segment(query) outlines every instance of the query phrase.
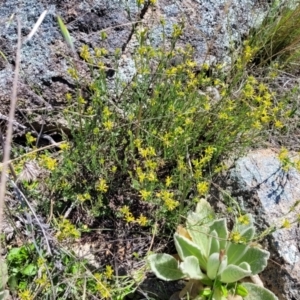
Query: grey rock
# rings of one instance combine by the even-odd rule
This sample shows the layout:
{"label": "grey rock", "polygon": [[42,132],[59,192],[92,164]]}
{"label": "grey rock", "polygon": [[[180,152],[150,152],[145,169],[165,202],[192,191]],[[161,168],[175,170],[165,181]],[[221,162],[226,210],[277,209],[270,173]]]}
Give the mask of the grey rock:
{"label": "grey rock", "polygon": [[[300,174],[295,168],[290,168],[287,171],[283,170],[280,160],[278,158],[278,151],[268,149],[252,151],[246,156],[237,160],[234,167],[230,172],[230,185],[234,195],[236,196],[243,210],[254,213],[258,228],[263,230],[268,226],[274,226],[278,229],[270,235],[268,240],[269,244],[268,249],[271,253],[271,258],[268,267],[260,276],[267,286],[277,295],[279,299],[300,299],[300,232],[299,225],[293,224],[290,228],[284,229],[280,229],[284,219],[295,220],[300,213],[300,206],[296,207],[295,211],[289,212],[294,203],[300,199]],[[291,154],[291,159],[295,159],[295,154]]]}

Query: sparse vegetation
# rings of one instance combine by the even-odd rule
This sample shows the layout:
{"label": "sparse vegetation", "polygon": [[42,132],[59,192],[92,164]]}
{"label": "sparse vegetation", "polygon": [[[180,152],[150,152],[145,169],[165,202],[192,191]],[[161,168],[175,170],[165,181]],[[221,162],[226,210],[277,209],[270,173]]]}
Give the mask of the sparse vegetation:
{"label": "sparse vegetation", "polygon": [[[184,223],[188,212],[198,206],[199,222],[209,216],[199,213],[215,177],[227,169],[225,158],[237,157],[252,147],[263,144],[268,135],[286,133],[295,113],[291,98],[298,93],[297,89],[279,93],[273,82],[282,70],[293,71],[298,63],[298,35],[299,4],[290,9],[287,2],[284,7],[273,6],[260,28],[250,34],[233,56],[231,66],[222,63],[211,65],[206,62],[200,65],[193,60],[192,46],[179,47],[178,42],[184,31],[184,23],[173,26],[172,33],[168,36],[163,19],[161,23],[163,43],[158,47],[151,45],[148,28],[139,23],[134,34],[137,43],[132,60],[134,67],[133,75],[125,81],[120,71],[121,49],[116,49],[112,61],[113,78],[108,78],[106,62],[107,50],[100,45],[108,36],[103,32],[97,48],[82,45],[79,56],[89,68],[90,78],[81,76],[71,36],[60,17],[58,21],[63,35],[75,57],[70,62],[68,73],[77,89],[65,95],[68,104],[63,114],[69,125],[70,134],[62,134],[63,141],[42,149],[36,149],[36,137],[26,133],[26,145],[23,149],[13,148],[14,157],[11,161],[10,175],[14,178],[18,204],[13,208],[26,229],[26,237],[18,237],[23,243],[9,246],[6,260],[8,276],[3,266],[0,296],[7,295],[7,288],[20,299],[123,299],[134,292],[144,280],[145,272],[150,270],[147,260],[156,240],[163,241],[179,224]],[[238,208],[236,225],[229,235],[226,223],[227,215],[210,222],[210,228],[191,223],[191,212],[187,218],[189,227],[175,235],[175,243],[182,261],[178,269],[178,260],[167,254],[179,276],[165,279],[189,278],[198,287],[197,294],[188,284],[182,295],[191,299],[225,299],[230,294],[247,298],[249,293],[259,293],[259,288],[237,284],[242,278],[261,272],[267,261],[267,251],[249,247],[255,237],[252,217]],[[114,256],[123,254],[125,247],[116,250],[111,247],[95,250],[101,257],[101,265],[93,264],[93,258],[78,255],[79,239],[94,240],[100,223],[103,236],[108,231],[129,231],[149,236],[147,249],[132,253],[134,264],[122,273],[115,262]],[[247,258],[238,261],[239,276],[229,280],[225,275],[226,268],[233,267],[236,256],[229,248],[242,248]],[[300,162],[289,159],[286,148],[282,148],[279,157],[285,170],[291,167],[300,169]],[[256,251],[264,263],[257,269],[248,260],[247,251]],[[193,244],[198,234],[215,250],[206,252]],[[300,217],[290,220],[288,214],[276,229],[289,228],[292,224],[299,223]],[[156,263],[160,254],[150,256],[150,264],[156,275],[161,274]],[[178,239],[184,240],[193,251],[193,256],[183,254],[183,246]],[[198,270],[187,268],[195,259],[199,261]],[[42,238],[34,236],[33,227],[42,232]],[[27,207],[26,196],[34,201],[34,205]],[[207,268],[207,260],[212,261],[214,269]],[[270,299],[276,299],[271,293],[265,292]],[[298,202],[291,207],[290,213],[296,209]],[[146,1],[137,1],[139,8]],[[55,250],[50,254],[49,243]],[[200,285],[192,280],[202,280]],[[226,257],[228,265],[222,265]],[[194,233],[196,226],[201,232]],[[196,250],[201,252],[200,256],[195,254]],[[154,6],[155,0],[148,3]],[[215,228],[220,221],[221,227]]]}

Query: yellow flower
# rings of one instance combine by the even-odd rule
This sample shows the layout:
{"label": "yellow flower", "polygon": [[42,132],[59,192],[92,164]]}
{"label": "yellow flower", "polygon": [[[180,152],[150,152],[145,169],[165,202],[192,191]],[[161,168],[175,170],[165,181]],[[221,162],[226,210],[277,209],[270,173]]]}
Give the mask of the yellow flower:
{"label": "yellow flower", "polygon": [[97,48],[97,47],[93,50],[95,51],[95,55],[98,59],[99,58],[104,55],[108,54],[108,51],[104,48]]}
{"label": "yellow flower", "polygon": [[209,189],[209,185],[208,183],[203,181],[203,182],[198,183],[197,186],[197,190],[200,195],[203,195],[207,193]]}
{"label": "yellow flower", "polygon": [[86,61],[90,61],[91,57],[89,51],[89,47],[87,45],[83,45],[81,49],[80,56]]}
{"label": "yellow flower", "polygon": [[238,220],[241,224],[248,225],[250,221],[249,218],[249,216],[247,215],[242,215],[238,217]]}
{"label": "yellow flower", "polygon": [[291,226],[291,224],[289,220],[288,219],[284,219],[282,223],[281,229],[282,228],[289,229]]}
{"label": "yellow flower", "polygon": [[256,120],[252,125],[253,128],[257,129],[261,129],[262,127],[261,123],[257,120]]}
{"label": "yellow flower", "polygon": [[181,135],[185,132],[184,131],[181,126],[179,126],[175,128],[174,133],[176,135]]}
{"label": "yellow flower", "polygon": [[172,177],[168,176],[167,177],[165,182],[167,183],[165,183],[167,188],[168,187],[171,185],[173,181],[172,182]]}
{"label": "yellow flower", "polygon": [[156,173],[152,171],[150,171],[150,172],[146,174],[147,178],[150,182],[154,182],[157,181]]}
{"label": "yellow flower", "polygon": [[151,191],[144,190],[140,190],[140,193],[143,200],[147,201],[151,195]]}
{"label": "yellow flower", "polygon": [[105,276],[107,279],[111,279],[114,272],[113,268],[109,265],[106,266]]}
{"label": "yellow flower", "polygon": [[66,93],[65,97],[68,102],[72,99],[72,94],[70,93]]}
{"label": "yellow flower", "polygon": [[34,297],[30,290],[25,290],[18,293],[18,295],[20,300],[33,300],[34,298]]}
{"label": "yellow flower", "polygon": [[78,99],[78,103],[81,104],[86,104],[86,100],[81,96],[79,96]]}
{"label": "yellow flower", "polygon": [[83,202],[85,201],[85,199],[83,195],[81,194],[77,194],[77,197],[78,201]]}
{"label": "yellow flower", "polygon": [[142,141],[140,140],[142,139],[135,139],[133,143],[134,143],[135,147],[139,149],[140,148],[141,148]]}
{"label": "yellow flower", "polygon": [[180,157],[177,162],[177,167],[179,171],[186,171],[187,169],[182,157]]}
{"label": "yellow flower", "polygon": [[106,131],[111,131],[114,125],[114,123],[112,121],[108,120],[102,123]]}
{"label": "yellow flower", "polygon": [[103,193],[106,193],[108,189],[108,186],[105,179],[101,178],[96,185],[96,190]]}
{"label": "yellow flower", "polygon": [[103,116],[106,118],[108,118],[112,113],[106,105],[103,109]]}
{"label": "yellow flower", "polygon": [[151,169],[151,170],[155,170],[157,167],[157,162],[149,160],[147,160],[143,163],[145,163],[145,167]]}
{"label": "yellow flower", "polygon": [[34,282],[38,285],[40,285],[44,287],[42,288],[47,288],[51,286],[49,285],[51,285],[46,273],[43,273],[42,276],[34,280]]}
{"label": "yellow flower", "polygon": [[238,232],[232,232],[230,235],[231,240],[235,243],[237,243],[241,242],[242,238],[241,234]]}
{"label": "yellow flower", "polygon": [[288,158],[288,150],[284,147],[282,147],[278,156],[280,161],[283,162],[287,160]]}
{"label": "yellow flower", "polygon": [[275,127],[280,129],[281,128],[285,127],[284,126],[282,122],[278,120],[276,120],[275,123]]}
{"label": "yellow flower", "polygon": [[145,217],[142,213],[137,220],[136,218],[136,221],[139,225],[144,226],[146,226],[148,224],[148,220],[147,217]]}
{"label": "yellow flower", "polygon": [[228,114],[225,112],[220,112],[218,115],[219,119],[222,120],[228,120],[229,118]]}
{"label": "yellow flower", "polygon": [[185,121],[185,125],[187,126],[193,124],[193,122],[191,118],[186,118]]}
{"label": "yellow flower", "polygon": [[57,164],[57,160],[50,157],[46,155],[41,155],[41,158],[42,162],[41,160],[42,165],[44,165],[47,169],[52,171],[53,170],[56,168]]}
{"label": "yellow flower", "polygon": [[130,213],[129,207],[126,205],[123,206],[119,209],[121,213],[123,213],[125,215]]}
{"label": "yellow flower", "polygon": [[78,79],[79,79],[76,69],[71,68],[70,67],[67,71],[72,78],[77,80]]}
{"label": "yellow flower", "polygon": [[70,148],[70,144],[67,142],[62,142],[59,147],[60,147],[60,149],[64,151],[64,150],[68,150]]}
{"label": "yellow flower", "polygon": [[26,133],[26,140],[29,145],[36,141],[36,138],[32,136],[30,132]]}
{"label": "yellow flower", "polygon": [[151,146],[147,148],[148,150],[149,156],[156,156],[156,154],[155,149]]}
{"label": "yellow flower", "polygon": [[175,200],[171,199],[166,199],[164,203],[165,203],[165,205],[169,211],[171,211],[175,209],[179,204],[179,202]]}
{"label": "yellow flower", "polygon": [[135,219],[132,214],[132,213],[129,212],[129,213],[125,215],[124,220],[125,218],[126,222],[131,223],[129,222],[134,222],[135,220]]}
{"label": "yellow flower", "polygon": [[148,151],[146,147],[146,149],[144,148],[139,148],[138,150],[140,155],[144,158],[146,158],[148,154]]}

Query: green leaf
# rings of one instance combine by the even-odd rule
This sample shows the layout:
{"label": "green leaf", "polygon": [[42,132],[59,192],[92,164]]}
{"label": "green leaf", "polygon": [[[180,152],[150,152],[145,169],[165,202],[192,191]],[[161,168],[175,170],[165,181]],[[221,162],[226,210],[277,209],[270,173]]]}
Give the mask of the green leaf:
{"label": "green leaf", "polygon": [[21,269],[21,273],[28,276],[32,276],[36,274],[37,272],[37,266],[33,265],[34,264],[31,264],[27,265],[22,271]]}
{"label": "green leaf", "polygon": [[215,213],[211,206],[207,201],[205,198],[201,198],[198,202],[196,207],[195,212],[202,220],[206,222],[215,218]]}
{"label": "green leaf", "polygon": [[11,291],[12,291],[16,290],[18,286],[18,282],[17,277],[16,275],[13,275],[9,277],[8,281],[8,285]]}
{"label": "green leaf", "polygon": [[134,189],[139,190],[141,189],[140,183],[136,180],[134,179],[132,179],[132,185]]}
{"label": "green leaf", "polygon": [[220,246],[217,232],[215,230],[211,232],[210,231],[209,240],[209,250],[208,252],[210,256],[213,253],[217,253],[215,252],[219,253],[220,251]]}
{"label": "green leaf", "polygon": [[246,277],[251,275],[251,271],[250,267],[247,263],[243,263],[238,266],[234,265],[229,265],[225,268],[221,274],[221,282],[227,283],[231,283],[236,282]]}
{"label": "green leaf", "polygon": [[254,284],[252,283],[243,283],[242,286],[247,289],[248,293],[249,294],[242,299],[246,300],[278,300],[278,299],[272,292],[265,288]]}
{"label": "green leaf", "polygon": [[241,257],[234,263],[236,264],[243,263],[241,262],[246,262],[250,265],[252,273],[252,275],[255,275],[263,271],[267,265],[268,257],[269,259],[270,253],[267,251],[259,248],[253,247],[248,247],[247,250],[242,257]]}
{"label": "green leaf", "polygon": [[220,264],[221,263],[219,259],[220,255],[219,253],[212,253],[208,259],[207,266],[207,274],[209,278],[213,280],[214,279],[216,278],[219,268]]}
{"label": "green leaf", "polygon": [[[226,219],[224,218],[216,220],[210,225],[210,231],[216,230],[215,231],[217,232],[219,239],[220,250],[221,249],[225,249],[228,237],[228,233]],[[213,253],[212,251],[210,254]]]}
{"label": "green leaf", "polygon": [[206,277],[202,272],[199,265],[198,259],[194,256],[188,256],[190,257],[186,257],[182,263],[180,264],[180,268],[182,271],[188,278],[193,279],[198,279],[200,280]]}
{"label": "green leaf", "polygon": [[184,273],[178,268],[178,261],[172,256],[168,254],[153,254],[149,256],[148,260],[150,264],[151,269],[155,274],[160,279],[168,281],[177,280],[185,277]]}
{"label": "green leaf", "polygon": [[57,15],[57,19],[60,29],[65,40],[69,45],[71,48],[74,53],[75,51],[74,45],[71,38],[71,37],[67,28],[60,17],[60,16]]}
{"label": "green leaf", "polygon": [[186,257],[191,256],[195,256],[198,260],[199,263],[201,267],[206,269],[206,260],[204,256],[202,255],[201,250],[197,245],[188,239],[176,233],[174,235],[174,240],[176,249],[181,260],[184,261]]}
{"label": "green leaf", "polygon": [[228,264],[239,264],[236,262],[244,261],[244,259],[243,258],[246,253],[246,252],[249,247],[249,246],[245,244],[228,242],[227,250],[226,253],[228,257]]}
{"label": "green leaf", "polygon": [[186,227],[187,230],[192,239],[193,242],[199,247],[201,252],[206,259],[208,258],[209,254],[209,238],[210,226],[211,222],[204,224],[203,223],[203,219],[198,214],[191,212],[190,212],[187,218]]}
{"label": "green leaf", "polygon": [[7,256],[7,261],[10,262],[14,261],[17,257],[18,258],[18,260],[21,255],[21,248],[12,248],[9,252]]}

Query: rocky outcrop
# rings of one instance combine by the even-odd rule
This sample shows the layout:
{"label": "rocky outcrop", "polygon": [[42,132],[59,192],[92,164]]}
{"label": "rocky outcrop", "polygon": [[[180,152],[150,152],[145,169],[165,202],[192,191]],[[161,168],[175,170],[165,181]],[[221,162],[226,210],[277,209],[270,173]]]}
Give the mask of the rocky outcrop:
{"label": "rocky outcrop", "polygon": [[[256,217],[257,227],[263,231],[271,226],[277,229],[268,236],[268,245],[265,245],[271,253],[271,258],[267,268],[261,275],[262,279],[268,287],[277,295],[279,299],[291,300],[300,299],[300,233],[299,224],[296,223],[281,229],[284,220],[295,221],[300,214],[300,208],[299,204],[291,213],[291,209],[300,198],[300,174],[295,168],[291,167],[285,171],[278,157],[278,151],[268,149],[252,151],[246,156],[236,161],[234,167],[230,170],[227,190],[231,190],[232,194],[238,201],[241,207],[245,211],[252,212]],[[295,159],[297,156],[291,153],[291,160]]]}

